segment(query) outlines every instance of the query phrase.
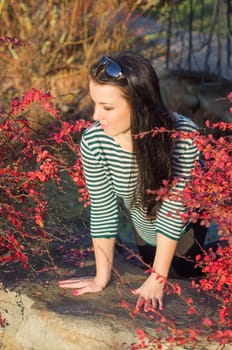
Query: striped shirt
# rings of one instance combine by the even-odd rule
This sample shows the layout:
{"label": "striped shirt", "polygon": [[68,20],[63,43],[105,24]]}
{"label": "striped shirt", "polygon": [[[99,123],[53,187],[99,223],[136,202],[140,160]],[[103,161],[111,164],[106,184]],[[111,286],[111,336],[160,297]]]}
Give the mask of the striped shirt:
{"label": "striped shirt", "polygon": [[[181,215],[188,209],[182,206],[181,197],[175,200],[167,199],[163,201],[157,215],[156,219],[152,221],[148,219],[144,208],[131,205],[136,188],[138,172],[135,154],[125,150],[111,137],[105,134],[97,121],[83,133],[81,144],[81,151],[84,171],[91,204],[90,230],[92,238],[96,238],[103,237],[108,238],[117,236],[119,217],[119,200],[123,200],[126,207],[129,211],[131,219],[136,230],[143,240],[149,244],[155,246],[158,232],[174,240],[178,240],[183,232],[186,224],[182,222]],[[174,177],[178,177],[178,182],[172,192],[183,190],[194,166],[195,162],[199,157],[199,152],[192,138],[185,139],[181,138],[177,138],[172,156],[173,162]],[[177,119],[176,131],[193,132],[198,131],[196,126],[189,118],[173,113]]]}

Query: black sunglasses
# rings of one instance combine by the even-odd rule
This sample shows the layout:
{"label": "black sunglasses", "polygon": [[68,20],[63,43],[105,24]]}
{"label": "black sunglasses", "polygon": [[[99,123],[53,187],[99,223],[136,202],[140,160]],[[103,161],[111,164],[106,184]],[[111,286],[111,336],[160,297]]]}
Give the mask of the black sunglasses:
{"label": "black sunglasses", "polygon": [[109,76],[113,78],[117,78],[121,76],[122,74],[121,68],[119,64],[111,59],[107,56],[102,56],[99,61],[97,65],[97,68],[100,68],[105,67],[105,73]]}

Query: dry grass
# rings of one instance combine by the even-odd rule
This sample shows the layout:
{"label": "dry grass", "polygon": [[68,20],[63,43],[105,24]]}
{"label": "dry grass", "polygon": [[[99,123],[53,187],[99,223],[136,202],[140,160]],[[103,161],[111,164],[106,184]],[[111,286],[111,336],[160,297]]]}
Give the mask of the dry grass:
{"label": "dry grass", "polygon": [[134,1],[132,6],[128,1],[106,0],[65,0],[57,1],[49,0],[40,2],[32,0],[23,1],[13,0],[1,0],[0,5],[0,28],[5,28],[1,34],[17,38],[26,42],[28,46],[15,49],[0,46],[1,65],[1,90],[2,99],[6,100],[34,87],[50,92],[54,96],[70,94],[66,100],[78,100],[77,94],[86,90],[88,81],[88,72],[90,63],[102,54],[131,47],[131,39],[128,33],[128,21],[139,6],[140,1]]}

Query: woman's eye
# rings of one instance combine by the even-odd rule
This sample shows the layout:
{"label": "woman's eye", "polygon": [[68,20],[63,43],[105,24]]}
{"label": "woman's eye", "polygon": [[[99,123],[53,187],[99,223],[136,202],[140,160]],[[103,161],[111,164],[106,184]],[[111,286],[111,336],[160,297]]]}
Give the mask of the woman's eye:
{"label": "woman's eye", "polygon": [[104,106],[104,110],[105,110],[109,111],[113,109],[112,107]]}

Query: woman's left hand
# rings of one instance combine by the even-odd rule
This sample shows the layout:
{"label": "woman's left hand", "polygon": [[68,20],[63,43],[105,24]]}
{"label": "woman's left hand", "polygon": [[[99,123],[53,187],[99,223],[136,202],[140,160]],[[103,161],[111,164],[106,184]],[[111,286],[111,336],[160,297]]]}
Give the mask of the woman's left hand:
{"label": "woman's left hand", "polygon": [[164,288],[165,282],[160,278],[157,279],[157,274],[155,273],[151,273],[151,274],[143,284],[137,289],[132,291],[132,293],[138,295],[138,299],[136,305],[136,310],[140,311],[139,310],[144,306],[144,311],[147,312],[156,309],[163,310],[164,308],[163,298],[164,294],[163,290]]}

